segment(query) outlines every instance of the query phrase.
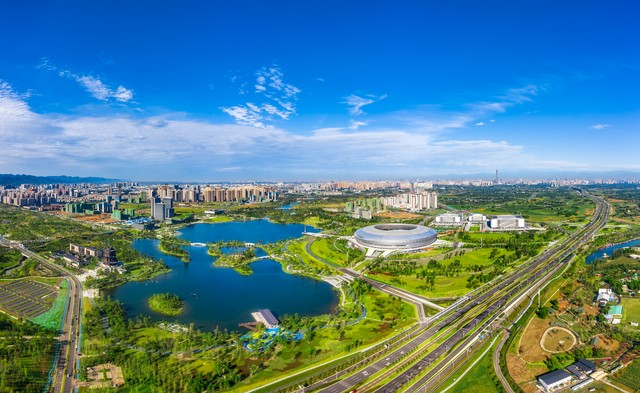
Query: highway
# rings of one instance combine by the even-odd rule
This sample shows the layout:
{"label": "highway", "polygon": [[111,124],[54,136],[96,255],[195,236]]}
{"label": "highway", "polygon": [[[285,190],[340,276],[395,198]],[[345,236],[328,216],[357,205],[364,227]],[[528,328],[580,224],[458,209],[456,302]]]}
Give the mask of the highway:
{"label": "highway", "polygon": [[17,249],[25,256],[36,260],[45,265],[51,269],[60,273],[66,278],[69,284],[69,299],[59,339],[59,345],[55,363],[53,368],[52,381],[50,387],[50,391],[57,393],[69,393],[75,391],[74,381],[74,377],[77,373],[76,366],[78,356],[77,349],[78,338],[80,333],[80,326],[79,321],[81,316],[82,294],[82,286],[80,282],[72,273],[41,256],[27,249],[23,244],[0,238],[1,245]]}
{"label": "highway", "polygon": [[[475,334],[465,339],[465,336],[480,325],[480,331],[488,326],[494,317],[500,314],[509,300],[520,293],[538,285],[552,276],[571,258],[571,251],[581,246],[599,229],[605,224],[608,218],[608,204],[599,198],[591,197],[599,205],[590,222],[578,232],[563,242],[547,250],[516,272],[504,278],[500,283],[473,299],[443,320],[428,329],[417,337],[383,359],[374,362],[367,367],[344,379],[319,391],[325,393],[338,393],[348,390],[365,381],[371,376],[381,370],[389,367],[403,358],[425,340],[443,328],[464,316],[482,310],[450,337],[420,360],[400,373],[376,392],[395,392],[413,380],[427,368],[432,367],[429,372],[425,375],[407,391],[428,391],[422,387],[433,377],[439,373],[469,345],[476,340]],[[438,360],[447,353],[443,361]],[[456,349],[448,353],[452,348]]]}

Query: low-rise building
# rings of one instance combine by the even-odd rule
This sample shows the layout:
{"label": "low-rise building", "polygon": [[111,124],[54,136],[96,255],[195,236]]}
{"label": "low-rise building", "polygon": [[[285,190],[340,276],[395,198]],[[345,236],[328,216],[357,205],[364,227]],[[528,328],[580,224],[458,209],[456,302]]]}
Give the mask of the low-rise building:
{"label": "low-rise building", "polygon": [[522,216],[518,215],[491,215],[488,224],[491,229],[505,230],[509,230],[524,229],[526,226],[525,220]]}
{"label": "low-rise building", "polygon": [[556,370],[551,372],[541,375],[537,377],[538,383],[543,387],[546,392],[551,392],[570,383],[573,378],[571,374],[564,370]]}
{"label": "low-rise building", "polygon": [[275,328],[279,326],[279,321],[273,314],[269,309],[261,309],[256,312],[253,312],[252,315],[256,321],[263,324],[267,328]]}
{"label": "low-rise building", "polygon": [[472,213],[474,214],[470,214],[467,218],[468,221],[472,223],[486,223],[487,219],[486,215],[485,215],[478,213]]}
{"label": "low-rise building", "polygon": [[615,293],[609,288],[600,288],[598,291],[597,298],[596,296],[596,301],[600,307],[604,307],[605,306],[610,302],[616,301],[615,300]]}
{"label": "low-rise building", "polygon": [[448,226],[453,226],[462,225],[464,217],[462,213],[445,213],[436,215],[434,223],[437,225]]}

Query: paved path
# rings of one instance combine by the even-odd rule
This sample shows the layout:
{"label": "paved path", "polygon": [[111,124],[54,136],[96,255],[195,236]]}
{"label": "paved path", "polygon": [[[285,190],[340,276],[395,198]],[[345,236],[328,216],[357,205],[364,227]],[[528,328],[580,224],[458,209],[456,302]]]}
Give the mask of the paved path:
{"label": "paved path", "polygon": [[500,354],[503,346],[510,335],[508,331],[505,331],[505,333],[501,341],[500,341],[493,354],[493,362],[494,370],[500,381],[503,387],[507,393],[514,393],[514,390],[513,390],[502,372],[500,365]]}

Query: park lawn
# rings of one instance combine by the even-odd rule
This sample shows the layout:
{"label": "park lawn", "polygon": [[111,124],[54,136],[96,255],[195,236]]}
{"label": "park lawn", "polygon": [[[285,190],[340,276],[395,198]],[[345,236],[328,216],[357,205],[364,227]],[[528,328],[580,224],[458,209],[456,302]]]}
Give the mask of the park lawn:
{"label": "park lawn", "polygon": [[206,219],[205,222],[210,223],[220,223],[229,222],[233,221],[233,218],[229,217],[230,216],[218,215],[214,215],[216,216],[212,216]]}
{"label": "park lawn", "polygon": [[469,240],[464,242],[475,242],[479,243],[481,240],[486,241],[507,241],[513,235],[506,232],[468,232]]}
{"label": "park lawn", "polygon": [[[467,287],[467,278],[471,275],[464,273],[454,277],[449,277],[437,276],[435,280],[435,287],[433,291],[427,289],[424,281],[416,278],[415,276],[400,276],[396,277],[380,273],[376,274],[367,274],[368,277],[392,286],[396,286],[402,289],[431,298],[448,297],[452,297],[464,295],[470,291]],[[392,282],[394,278],[405,284],[400,286],[397,282]]]}
{"label": "park lawn", "polygon": [[302,258],[303,263],[309,267],[321,270],[328,266],[317,260],[307,253],[305,249],[306,239],[302,239],[300,240],[292,241],[287,244],[286,248],[293,254]]}
{"label": "park lawn", "polygon": [[[480,357],[491,342],[489,338],[468,361],[456,372],[452,375],[439,388],[439,392],[450,387],[448,391],[452,392],[473,393],[479,392],[488,393],[499,393],[502,391],[496,386],[492,376],[495,374],[493,368],[493,350],[488,351],[484,356]],[[469,369],[469,365],[476,361],[479,357],[480,359],[474,366]],[[464,376],[460,377],[466,370],[470,370]]]}
{"label": "park lawn", "polygon": [[68,284],[67,280],[62,280],[60,284],[60,290],[56,299],[53,304],[52,308],[48,311],[42,314],[30,319],[30,321],[42,326],[55,329],[61,329],[64,314],[68,299]]}
{"label": "park lawn", "polygon": [[[316,363],[326,361],[352,353],[357,350],[354,346],[357,340],[359,344],[359,350],[397,333],[417,321],[415,307],[398,299],[377,291],[373,291],[364,296],[363,303],[367,311],[367,316],[359,322],[353,325],[344,327],[345,333],[341,340],[339,331],[335,327],[327,326],[317,329],[315,337],[311,340],[305,338],[296,345],[289,347],[282,348],[278,355],[268,362],[266,369],[234,386],[233,390],[245,391],[262,386],[268,381],[278,378]],[[311,352],[319,348],[320,352],[311,356]]]}
{"label": "park lawn", "polygon": [[163,340],[169,338],[174,338],[178,336],[178,334],[167,330],[156,327],[148,327],[144,328],[138,328],[133,330],[133,337],[129,340],[133,345],[142,347],[145,344],[151,341]]}
{"label": "park lawn", "polygon": [[18,250],[14,250],[2,247],[0,247],[0,276],[3,275],[6,270],[13,268],[19,265],[22,258],[22,254]]}
{"label": "park lawn", "polygon": [[[460,256],[453,257],[450,261],[457,259],[460,261],[462,266],[482,265],[489,265],[493,262],[489,259],[492,249],[488,248],[480,248],[469,251]],[[502,249],[498,249],[498,257],[502,255],[509,254],[513,254],[513,251],[506,251]]]}
{"label": "park lawn", "polygon": [[303,223],[304,224],[312,226],[316,228],[320,228],[321,221],[320,217],[316,216],[309,216],[304,218]]}
{"label": "park lawn", "polygon": [[347,259],[347,255],[333,245],[333,239],[323,238],[319,238],[312,242],[310,247],[311,251],[320,257],[339,265],[345,266]]}
{"label": "park lawn", "polygon": [[621,304],[623,307],[623,316],[621,321],[623,325],[627,325],[631,322],[636,322],[640,323],[640,298],[621,298]]}
{"label": "park lawn", "polygon": [[389,257],[389,259],[419,259],[426,258],[438,255],[443,254],[452,250],[452,248],[448,247],[439,247],[437,248],[429,249],[425,251],[421,252],[415,253],[395,254]]}

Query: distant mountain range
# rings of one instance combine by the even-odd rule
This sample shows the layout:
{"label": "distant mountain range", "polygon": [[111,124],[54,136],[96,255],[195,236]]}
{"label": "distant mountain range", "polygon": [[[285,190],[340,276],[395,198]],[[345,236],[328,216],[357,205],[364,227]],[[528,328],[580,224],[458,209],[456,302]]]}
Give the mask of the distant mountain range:
{"label": "distant mountain range", "polygon": [[0,185],[9,185],[32,184],[53,184],[60,183],[64,184],[83,183],[110,183],[118,181],[117,179],[111,179],[99,177],[88,177],[62,176],[37,176],[22,174],[0,174]]}

